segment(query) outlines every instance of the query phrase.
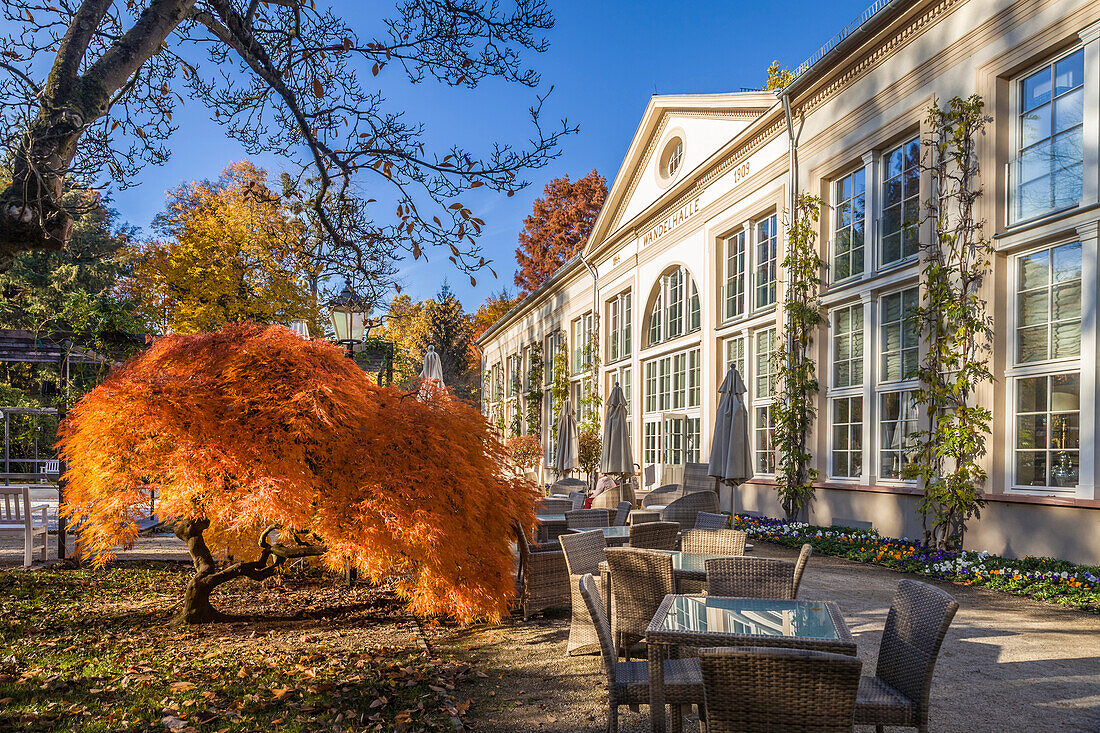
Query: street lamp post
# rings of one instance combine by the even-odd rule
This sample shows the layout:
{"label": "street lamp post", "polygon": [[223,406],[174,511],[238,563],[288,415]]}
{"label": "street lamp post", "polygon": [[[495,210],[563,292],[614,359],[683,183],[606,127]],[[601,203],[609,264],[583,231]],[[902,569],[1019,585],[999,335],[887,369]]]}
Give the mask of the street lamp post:
{"label": "street lamp post", "polygon": [[371,305],[346,284],[343,290],[326,304],[330,310],[330,316],[334,331],[336,342],[344,347],[346,356],[352,357],[354,346],[363,342],[369,330],[374,324],[368,322],[368,316],[371,309]]}
{"label": "street lamp post", "polygon": [[[371,307],[371,303],[360,297],[346,282],[343,290],[326,304],[329,309],[336,342],[344,347],[346,357],[353,358],[355,345],[363,343],[371,328],[377,324],[368,320]],[[345,582],[349,588],[355,585],[357,578],[356,568],[349,562],[345,567]]]}

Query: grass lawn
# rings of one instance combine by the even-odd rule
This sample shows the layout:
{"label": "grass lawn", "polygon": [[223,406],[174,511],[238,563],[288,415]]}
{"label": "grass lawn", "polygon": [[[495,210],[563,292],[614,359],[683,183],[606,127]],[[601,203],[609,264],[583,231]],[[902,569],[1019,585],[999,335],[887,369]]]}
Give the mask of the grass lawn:
{"label": "grass lawn", "polygon": [[467,705],[451,699],[455,683],[476,676],[469,666],[446,663],[417,646],[415,624],[388,590],[361,586],[351,590],[339,588],[332,578],[290,575],[260,584],[240,580],[215,594],[214,605],[229,613],[258,614],[260,620],[193,627],[170,627],[190,568],[177,562],[122,562],[104,570],[0,570],[0,730],[43,731],[266,731],[453,730],[452,716],[464,716]]}

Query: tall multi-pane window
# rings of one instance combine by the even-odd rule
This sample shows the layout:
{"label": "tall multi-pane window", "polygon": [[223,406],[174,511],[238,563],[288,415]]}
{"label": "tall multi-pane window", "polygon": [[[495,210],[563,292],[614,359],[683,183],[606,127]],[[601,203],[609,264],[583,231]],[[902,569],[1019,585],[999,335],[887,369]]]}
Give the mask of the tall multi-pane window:
{"label": "tall multi-pane window", "polygon": [[773,397],[775,386],[776,328],[769,328],[756,333],[755,362],[755,384],[754,399]]}
{"label": "tall multi-pane window", "polygon": [[685,462],[690,463],[695,463],[700,461],[700,444],[701,440],[700,425],[700,418],[696,417],[688,417],[685,421]]}
{"label": "tall multi-pane window", "polygon": [[838,309],[833,312],[833,377],[832,386],[838,388],[848,387],[861,384],[863,380],[864,313],[862,303]]}
{"label": "tall multi-pane window", "polygon": [[773,304],[776,300],[777,254],[778,237],[777,218],[775,214],[757,223],[756,227],[755,292],[755,307],[760,308]]}
{"label": "tall multi-pane window", "polygon": [[771,409],[771,402],[775,389],[775,370],[776,328],[770,328],[758,332],[755,336],[755,381],[755,388],[752,395],[754,410],[754,440],[756,467],[756,472],[762,474],[773,474],[775,470],[774,424]]}
{"label": "tall multi-pane window", "polygon": [[1080,428],[1080,374],[1070,373],[1021,378],[1016,381],[1015,467],[1013,484],[1022,487],[1075,488],[1079,482]]}
{"label": "tall multi-pane window", "polygon": [[686,402],[686,382],[687,372],[686,365],[687,355],[683,353],[672,356],[672,393],[671,408],[675,410],[684,408]]}
{"label": "tall multi-pane window", "polygon": [[561,352],[563,335],[562,330],[556,330],[548,337],[545,352],[544,371],[544,378],[545,386],[549,387],[552,382],[554,365],[556,361],[557,355]]}
{"label": "tall multi-pane window", "polygon": [[671,399],[671,359],[665,358],[658,361],[658,409],[661,411],[666,411],[670,409]]}
{"label": "tall multi-pane window", "polygon": [[683,301],[684,285],[683,270],[675,269],[667,277],[667,285],[666,338],[670,339],[682,335],[684,331],[683,314]]}
{"label": "tall multi-pane window", "polygon": [[1080,201],[1083,188],[1084,152],[1083,137],[1084,105],[1084,49],[1079,49],[1020,80],[1018,86],[1017,156],[1011,168],[1011,215],[1014,221],[1021,221],[1077,205]]}
{"label": "tall multi-pane window", "polygon": [[676,267],[660,277],[656,286],[647,330],[649,346],[698,330],[700,326],[700,299],[695,279],[682,267]]}
{"label": "tall multi-pane window", "polygon": [[592,314],[588,313],[573,322],[573,368],[574,374],[583,371],[589,367],[591,356],[588,347],[592,339],[593,318]]}
{"label": "tall multi-pane window", "polygon": [[700,352],[697,348],[687,353],[687,398],[686,403],[688,407],[696,407],[700,405],[701,399],[701,375]]}
{"label": "tall multi-pane window", "polygon": [[645,390],[645,412],[655,412],[657,409],[657,393],[658,389],[657,370],[657,361],[652,361],[645,364],[645,380],[644,384]]}
{"label": "tall multi-pane window", "polygon": [[920,140],[916,137],[887,152],[883,158],[881,249],[881,262],[887,264],[913,256],[917,253],[918,245],[919,222]]}
{"label": "tall multi-pane window", "polygon": [[731,364],[735,365],[743,380],[746,374],[746,358],[745,337],[739,336],[728,339],[725,343],[725,351],[724,366],[722,376],[723,380]]}
{"label": "tall multi-pane window", "polygon": [[915,398],[915,393],[911,391],[884,392],[880,396],[880,476],[885,479],[899,480],[904,478],[903,469],[908,464],[913,438],[917,430],[918,408]]}
{"label": "tall multi-pane window", "polygon": [[754,431],[755,435],[754,446],[754,453],[756,460],[755,473],[764,474],[775,474],[776,453],[774,442],[774,424],[771,412],[771,404],[756,406],[755,411]]}
{"label": "tall multi-pane window", "polygon": [[646,422],[644,426],[644,459],[645,463],[650,465],[658,463],[660,458],[659,443],[659,428],[660,426],[658,422]]}
{"label": "tall multi-pane window", "polygon": [[832,476],[840,478],[858,478],[862,472],[863,398],[859,396],[835,398],[832,402],[832,457],[831,472]]}
{"label": "tall multi-pane window", "polygon": [[743,314],[745,309],[744,296],[744,286],[746,263],[746,247],[747,233],[743,230],[726,240],[725,319],[732,319]]}
{"label": "tall multi-pane window", "polygon": [[1081,342],[1082,248],[1080,243],[1073,243],[1042,250],[1019,257],[1017,261],[1016,357],[1019,364],[1080,356]]}
{"label": "tall multi-pane window", "polygon": [[918,304],[918,289],[913,288],[884,296],[881,301],[881,356],[882,362],[881,381],[897,381],[912,378],[918,365],[919,355],[919,341],[913,314]]}
{"label": "tall multi-pane window", "polygon": [[631,295],[628,291],[620,294],[607,302],[608,321],[608,333],[607,337],[608,349],[608,362],[614,362],[631,354]]}
{"label": "tall multi-pane window", "polygon": [[864,256],[865,172],[862,168],[836,181],[834,194],[836,202],[834,217],[832,277],[833,281],[840,281],[862,273],[864,269]]}

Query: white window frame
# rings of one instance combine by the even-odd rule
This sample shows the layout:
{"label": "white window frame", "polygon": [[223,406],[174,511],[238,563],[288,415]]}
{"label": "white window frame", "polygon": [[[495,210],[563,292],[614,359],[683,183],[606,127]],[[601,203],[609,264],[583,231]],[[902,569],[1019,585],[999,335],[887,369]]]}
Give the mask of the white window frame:
{"label": "white window frame", "polygon": [[[834,284],[847,283],[862,278],[866,271],[869,230],[869,221],[871,196],[868,187],[868,179],[872,167],[862,164],[852,168],[830,181],[830,204],[831,214],[829,252],[829,281]],[[843,278],[837,276],[836,259],[837,255],[836,246],[838,237],[839,211],[842,202],[840,198],[840,186],[843,181],[856,175],[861,172],[863,176],[863,190],[862,195],[864,203],[862,222],[863,241],[859,263],[859,273],[850,272]],[[852,257],[849,262],[853,264],[857,261]],[[848,228],[850,232],[854,227],[850,224]],[[849,255],[853,252],[849,244]],[[854,201],[855,195],[848,201]]]}
{"label": "white window frame", "polygon": [[[920,191],[923,175],[919,167],[919,157],[924,155],[919,133],[915,135],[910,134],[884,148],[877,158],[877,169],[879,180],[874,182],[878,190],[875,198],[877,209],[874,213],[877,223],[875,235],[876,261],[880,270],[889,270],[906,265],[916,260],[919,254],[920,224],[921,208],[922,204]],[[887,161],[890,154],[896,150],[904,148],[916,139],[918,143],[918,192],[915,199],[918,207],[917,235],[918,251],[908,255],[904,255],[897,259],[887,261],[884,254],[885,236],[886,187],[888,170]],[[901,209],[903,215],[905,198],[903,193]],[[904,226],[898,231],[904,232]]]}
{"label": "white window frame", "polygon": [[[750,223],[746,222],[739,231],[732,232],[722,239],[723,263],[722,317],[721,322],[728,322],[744,318],[750,310],[748,281],[750,272],[751,246]],[[731,285],[735,282],[739,285],[740,307],[736,312],[731,312]],[[739,260],[740,268],[738,273],[731,272],[731,260],[735,262]],[[739,242],[740,252],[739,257],[735,258],[732,247],[735,242]]]}
{"label": "white window frame", "polygon": [[606,306],[608,327],[606,360],[611,364],[630,357],[632,350],[632,329],[633,309],[631,290],[626,290],[609,299]]}
{"label": "white window frame", "polygon": [[[770,353],[774,355],[779,347],[778,338],[778,329],[775,325],[756,330],[752,335],[752,352],[750,361],[752,365],[751,398],[751,433],[754,476],[771,477],[775,475],[774,421],[770,412],[775,396],[775,385],[774,381],[776,369],[773,356],[767,375],[758,374],[759,343],[768,332],[772,332],[773,346]],[[773,471],[765,472],[760,470],[761,453],[758,448],[760,430],[773,430],[771,445]],[[758,389],[758,381],[763,376],[772,378],[771,393],[762,396]],[[763,426],[758,418],[758,412],[762,409],[766,410],[767,417]]]}
{"label": "white window frame", "polygon": [[[685,266],[679,265],[664,272],[659,276],[654,288],[658,291],[647,314],[644,331],[647,341],[646,348],[678,339],[701,330],[701,301],[696,279]],[[680,331],[674,334],[670,332],[672,310],[671,295],[677,286],[681,295],[678,300]],[[678,272],[680,279],[679,285],[673,287],[672,276]],[[699,323],[693,323],[694,318],[698,318]],[[656,329],[654,327],[656,315]]]}
{"label": "white window frame", "polygon": [[[753,220],[752,225],[752,270],[751,287],[752,305],[749,312],[757,312],[776,307],[778,300],[778,278],[780,254],[783,243],[781,239],[781,232],[777,213],[772,213]],[[760,248],[762,244],[760,233],[761,226],[771,221],[775,228],[774,238],[775,250],[775,256],[766,259],[760,257]],[[761,304],[758,296],[762,286],[770,289],[771,301]],[[769,267],[770,281],[762,283],[760,279],[762,266]]]}
{"label": "white window frame", "polygon": [[[859,483],[861,479],[866,473],[866,461],[867,443],[869,439],[866,420],[867,411],[862,386],[857,390],[845,390],[843,394],[830,395],[828,399],[827,475],[831,481],[850,483]],[[849,422],[844,424],[848,426],[859,424],[861,433],[861,445],[858,453],[860,457],[860,472],[855,475],[840,475],[836,473],[834,454],[838,449],[835,442],[837,410],[837,403],[841,400],[850,400],[858,399],[862,402],[858,423],[851,421],[852,412],[849,412]],[[849,455],[849,460],[855,452],[850,448],[841,449]],[[849,427],[849,442],[851,432]]]}
{"label": "white window frame", "polygon": [[[1042,61],[1014,76],[1009,85],[1009,117],[1011,121],[1009,135],[1012,159],[1006,164],[1005,187],[1005,210],[1006,226],[1017,227],[1028,225],[1081,207],[1088,194],[1090,169],[1088,131],[1089,114],[1097,115],[1097,110],[1089,110],[1089,86],[1097,82],[1089,76],[1094,72],[1090,67],[1086,44],[1079,44]],[[1081,200],[1071,205],[1051,209],[1029,217],[1015,218],[1015,163],[1019,160],[1021,139],[1020,119],[1022,107],[1022,82],[1044,68],[1051,69],[1056,63],[1080,51],[1084,55],[1083,114],[1083,175]]]}
{"label": "white window frame", "polygon": [[[870,417],[865,421],[865,430],[870,426],[871,433],[865,434],[864,441],[872,440],[870,456],[877,481],[884,485],[905,486],[914,486],[918,483],[912,479],[883,477],[882,454],[883,449],[882,432],[882,396],[887,393],[900,393],[911,392],[919,387],[919,379],[884,380],[883,351],[884,340],[882,332],[884,324],[882,318],[884,301],[887,297],[899,294],[909,290],[916,290],[918,306],[920,297],[919,288],[915,283],[879,294],[873,301],[873,355],[874,363],[871,367],[872,372],[868,371],[868,322],[866,310],[864,321],[865,334],[864,345],[864,380],[872,379],[874,386],[872,397],[873,405],[864,405],[865,415]],[[917,339],[918,361],[921,355],[919,334]],[[867,456],[865,455],[863,470],[867,470]],[[918,421],[917,430],[922,429],[922,424]]]}
{"label": "white window frame", "polygon": [[[882,293],[876,300],[876,307],[878,311],[875,320],[875,326],[877,330],[875,341],[875,361],[874,372],[876,385],[883,388],[879,391],[895,391],[915,388],[919,381],[914,378],[885,379],[884,348],[883,328],[885,324],[883,320],[883,312],[884,302],[887,297],[898,295],[910,290],[916,291],[918,306],[920,301],[919,288],[915,283],[908,286]],[[921,351],[919,334],[916,335],[917,343],[918,363]],[[865,348],[867,338],[865,332]],[[865,368],[865,380],[867,376]]]}

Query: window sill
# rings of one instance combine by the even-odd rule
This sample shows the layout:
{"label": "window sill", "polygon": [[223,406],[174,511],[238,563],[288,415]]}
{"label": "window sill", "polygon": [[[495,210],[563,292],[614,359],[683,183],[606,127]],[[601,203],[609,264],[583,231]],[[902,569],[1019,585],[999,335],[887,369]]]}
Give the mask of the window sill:
{"label": "window sill", "polygon": [[1068,208],[1050,212],[1041,216],[1007,226],[1001,231],[993,235],[993,241],[997,241],[1018,236],[1031,230],[1045,225],[1054,224],[1077,215],[1088,213],[1100,208],[1100,201],[1083,205],[1078,205]]}

